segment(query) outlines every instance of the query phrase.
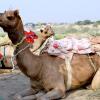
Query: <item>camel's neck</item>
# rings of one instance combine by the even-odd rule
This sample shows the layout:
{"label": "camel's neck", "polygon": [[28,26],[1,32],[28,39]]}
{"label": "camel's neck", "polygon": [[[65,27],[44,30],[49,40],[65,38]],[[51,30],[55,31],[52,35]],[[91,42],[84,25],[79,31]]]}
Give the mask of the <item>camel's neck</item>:
{"label": "camel's neck", "polygon": [[47,39],[45,39],[41,36],[40,35],[36,41],[40,41],[38,42],[42,45],[45,41]]}
{"label": "camel's neck", "polygon": [[[20,54],[18,55],[23,54],[27,49],[29,52],[29,48],[30,44],[28,44],[24,39],[23,42],[18,44],[18,45],[15,50],[14,54],[17,55],[15,54]],[[20,53],[18,52],[23,51]]]}
{"label": "camel's neck", "polygon": [[[28,49],[30,48],[26,46],[30,45],[25,41],[23,43],[18,46],[17,47],[15,50],[15,55],[18,54],[16,57],[17,63],[19,67],[23,73],[30,77],[31,75],[33,78],[36,77],[39,72],[41,68],[41,66],[38,66],[37,68],[37,66],[40,61],[41,58],[35,55],[33,55],[33,53]],[[38,63],[36,63],[37,61]],[[31,74],[32,72],[32,76]],[[25,48],[27,49],[24,49]]]}
{"label": "camel's neck", "polygon": [[42,36],[41,33],[40,33],[37,40],[41,41],[39,42],[41,43],[46,42],[44,41],[48,38]]}

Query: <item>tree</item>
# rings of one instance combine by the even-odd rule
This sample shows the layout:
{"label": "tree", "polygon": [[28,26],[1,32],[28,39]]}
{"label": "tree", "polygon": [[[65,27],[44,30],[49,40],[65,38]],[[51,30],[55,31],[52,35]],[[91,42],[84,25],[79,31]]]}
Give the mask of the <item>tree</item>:
{"label": "tree", "polygon": [[99,20],[94,23],[99,24],[100,24],[100,20]]}
{"label": "tree", "polygon": [[81,25],[87,25],[95,23],[90,20],[83,20],[85,21],[80,21],[76,22],[76,24]]}

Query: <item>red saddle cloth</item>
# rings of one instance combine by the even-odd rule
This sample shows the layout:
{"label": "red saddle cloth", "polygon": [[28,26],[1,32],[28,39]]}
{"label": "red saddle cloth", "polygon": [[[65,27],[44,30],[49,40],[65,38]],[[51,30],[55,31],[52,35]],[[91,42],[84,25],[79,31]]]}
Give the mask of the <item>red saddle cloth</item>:
{"label": "red saddle cloth", "polygon": [[38,37],[35,32],[31,31],[27,32],[26,30],[24,33],[26,37],[26,39],[25,40],[29,43],[34,43],[34,39],[37,39]]}

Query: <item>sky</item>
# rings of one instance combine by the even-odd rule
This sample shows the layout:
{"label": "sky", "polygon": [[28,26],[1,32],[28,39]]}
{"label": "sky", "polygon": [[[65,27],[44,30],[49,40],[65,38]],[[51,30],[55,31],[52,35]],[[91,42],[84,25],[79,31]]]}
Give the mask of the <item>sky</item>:
{"label": "sky", "polygon": [[71,23],[81,20],[94,20],[92,21],[100,20],[100,0],[0,0],[0,12],[2,12],[6,10],[13,9],[18,9],[22,18],[23,22],[26,23],[30,22],[34,23],[43,22],[49,23],[48,22],[58,23],[63,22],[67,23]]}

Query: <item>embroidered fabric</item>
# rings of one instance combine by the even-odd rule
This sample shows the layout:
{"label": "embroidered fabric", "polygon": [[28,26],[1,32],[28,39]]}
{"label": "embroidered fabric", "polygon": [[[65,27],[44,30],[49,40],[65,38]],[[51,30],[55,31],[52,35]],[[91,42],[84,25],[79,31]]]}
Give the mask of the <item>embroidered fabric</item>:
{"label": "embroidered fabric", "polygon": [[54,40],[50,42],[46,51],[51,55],[55,55],[60,56],[58,55],[68,54],[70,52],[81,54],[86,54],[95,52],[94,51],[91,47],[91,43],[88,38],[77,39],[72,37],[73,38],[66,38],[58,40]]}

